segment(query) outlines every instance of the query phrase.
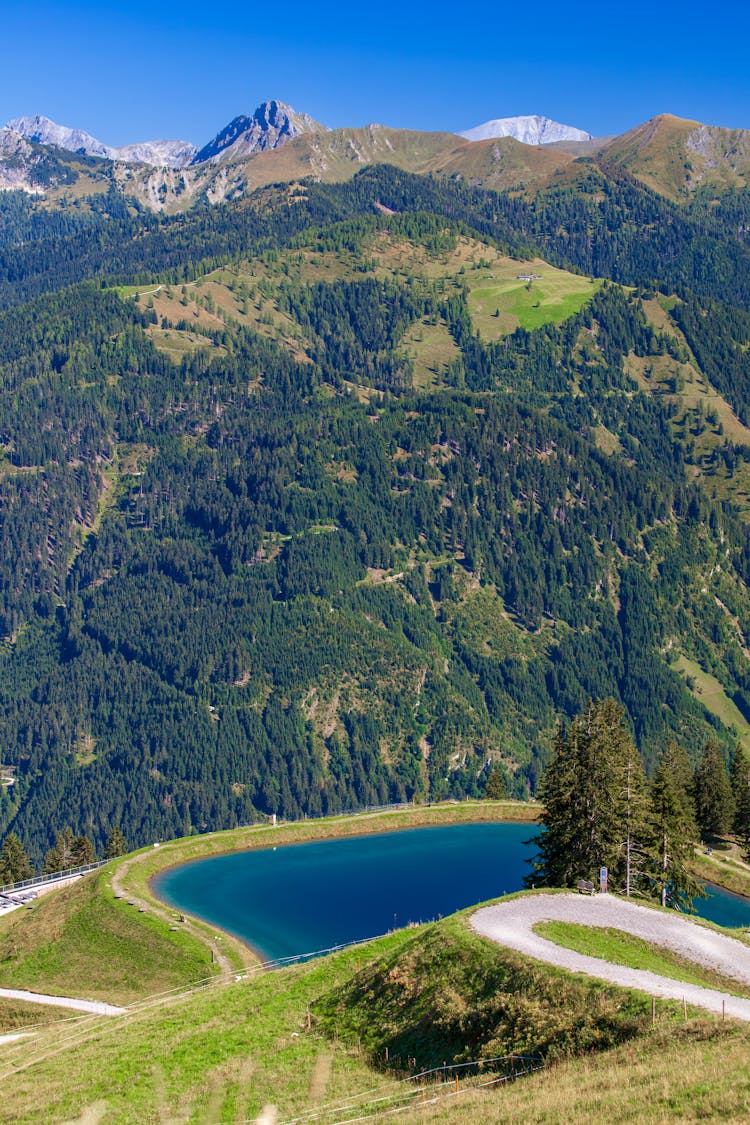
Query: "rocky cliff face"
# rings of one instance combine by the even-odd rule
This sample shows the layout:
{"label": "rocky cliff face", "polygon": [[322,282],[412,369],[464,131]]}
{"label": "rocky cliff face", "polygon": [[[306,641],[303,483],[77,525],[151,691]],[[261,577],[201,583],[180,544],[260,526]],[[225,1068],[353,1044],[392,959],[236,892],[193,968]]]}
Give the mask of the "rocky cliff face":
{"label": "rocky cliff face", "polygon": [[197,164],[238,159],[266,150],[279,148],[288,141],[303,133],[322,133],[328,131],[307,114],[296,112],[290,105],[274,100],[261,103],[251,116],[240,115],[231,122],[194,156],[192,163]]}
{"label": "rocky cliff face", "polygon": [[588,141],[592,139],[591,134],[579,129],[556,122],[544,116],[533,115],[495,119],[458,134],[471,141],[499,138],[509,136],[525,144],[534,146],[566,141]]}
{"label": "rocky cliff face", "polygon": [[196,147],[188,142],[177,140],[158,140],[147,142],[143,142],[111,149],[112,154],[111,159],[125,163],[139,163],[158,167],[183,168],[190,164],[196,154]]}
{"label": "rocky cliff face", "polygon": [[35,194],[41,192],[42,188],[37,184],[33,171],[35,161],[33,146],[20,135],[4,127],[0,132],[0,190],[20,190]]}

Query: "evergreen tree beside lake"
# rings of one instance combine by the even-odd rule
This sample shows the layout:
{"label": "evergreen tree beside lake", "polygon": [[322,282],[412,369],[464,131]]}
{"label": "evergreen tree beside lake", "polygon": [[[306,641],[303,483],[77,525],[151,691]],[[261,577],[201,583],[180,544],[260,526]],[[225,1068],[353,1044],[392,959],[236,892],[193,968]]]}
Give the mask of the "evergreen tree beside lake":
{"label": "evergreen tree beside lake", "polygon": [[600,867],[608,868],[608,888],[629,896],[635,895],[656,898],[663,904],[690,910],[693,898],[702,891],[689,869],[696,832],[690,796],[686,788],[686,755],[674,741],[669,744],[657,768],[651,785],[647,787],[640,756],[626,721],[624,708],[613,699],[590,703],[567,727],[560,725],[549,765],[542,777],[538,794],[545,805],[539,820],[543,828],[536,838],[537,852],[527,884],[570,887],[583,880],[598,884]]}
{"label": "evergreen tree beside lake", "polygon": [[642,761],[626,723],[624,707],[611,698],[598,702],[590,702],[585,712],[558,730],[551,760],[542,778],[538,795],[544,806],[540,819],[542,830],[536,840],[538,852],[530,882],[553,886],[572,886],[582,879],[598,884],[600,867],[607,867],[610,886],[629,894],[647,885],[646,858],[649,807]]}

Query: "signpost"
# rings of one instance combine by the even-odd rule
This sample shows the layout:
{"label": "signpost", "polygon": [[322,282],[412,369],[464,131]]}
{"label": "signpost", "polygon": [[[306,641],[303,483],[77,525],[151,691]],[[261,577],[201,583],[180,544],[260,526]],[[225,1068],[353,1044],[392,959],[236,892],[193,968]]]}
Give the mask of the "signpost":
{"label": "signpost", "polygon": [[608,870],[606,866],[602,866],[599,871],[600,893],[607,893]]}

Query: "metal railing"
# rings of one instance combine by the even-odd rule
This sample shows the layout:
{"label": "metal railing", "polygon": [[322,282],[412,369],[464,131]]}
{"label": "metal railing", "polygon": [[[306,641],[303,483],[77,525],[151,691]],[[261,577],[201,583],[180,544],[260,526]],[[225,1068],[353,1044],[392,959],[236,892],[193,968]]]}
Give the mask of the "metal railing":
{"label": "metal railing", "polygon": [[0,885],[0,894],[7,894],[32,888],[66,878],[82,875],[97,869],[110,861],[109,859],[95,861],[86,865],[32,877],[28,879],[9,884]]}

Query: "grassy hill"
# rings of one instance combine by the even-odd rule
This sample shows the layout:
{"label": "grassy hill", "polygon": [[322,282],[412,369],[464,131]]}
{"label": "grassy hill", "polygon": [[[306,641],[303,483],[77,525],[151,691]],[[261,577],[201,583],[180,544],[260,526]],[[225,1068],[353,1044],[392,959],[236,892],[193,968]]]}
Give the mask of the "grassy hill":
{"label": "grassy hill", "polygon": [[[366,234],[350,250],[321,251],[311,246],[281,253],[273,262],[260,258],[221,268],[180,286],[125,287],[119,291],[135,298],[142,311],[155,314],[156,322],[148,331],[157,346],[176,360],[192,350],[212,348],[212,335],[244,325],[285,345],[296,359],[304,362],[315,341],[290,315],[279,308],[280,291],[286,286],[361,280],[363,276],[392,281],[407,278],[450,284],[457,291],[468,289],[468,307],[474,327],[485,341],[498,341],[520,327],[531,331],[546,324],[557,324],[579,312],[598,289],[602,282],[556,268],[538,258],[528,260],[509,258],[492,245],[470,236],[453,236],[447,229],[435,247],[385,229]],[[459,353],[449,331],[428,314],[406,335],[406,352],[422,371],[437,361],[442,371]],[[437,334],[428,330],[443,327]]]}
{"label": "grassy hill", "polygon": [[[29,1037],[0,1045],[0,1066],[6,1095],[0,1103],[0,1121],[204,1122],[253,1120],[272,1105],[279,1123],[312,1112],[320,1122],[346,1121],[379,1110],[384,1121],[402,1120],[404,1105],[427,1121],[570,1120],[597,1122],[607,1113],[616,1121],[741,1120],[750,1093],[746,1030],[689,1012],[685,1021],[681,1005],[658,1001],[653,1024],[650,998],[561,972],[500,949],[468,930],[465,913],[425,927],[411,928],[308,964],[207,988],[112,1019],[83,1016],[67,1024],[64,1040],[58,1028],[28,1027]],[[513,1054],[543,1058],[544,1069],[511,1085],[487,1085],[494,1075],[508,1071],[504,1061],[435,1074],[416,1084],[403,1081],[410,1073]],[[2,1030],[19,1024],[16,1013],[4,1019]],[[97,955],[96,939],[89,935],[88,951]]]}
{"label": "grassy hill", "polygon": [[187,930],[171,931],[175,921],[152,909],[144,916],[124,898],[115,899],[109,869],[39,899],[32,910],[15,911],[0,918],[0,986],[123,1004],[140,999],[147,993],[159,993],[212,975],[211,952]]}
{"label": "grassy hill", "polygon": [[683,202],[700,187],[707,187],[719,193],[727,189],[747,187],[750,182],[750,132],[742,129],[725,129],[663,114],[612,140],[602,149],[602,157],[621,166],[654,190],[676,201]]}

